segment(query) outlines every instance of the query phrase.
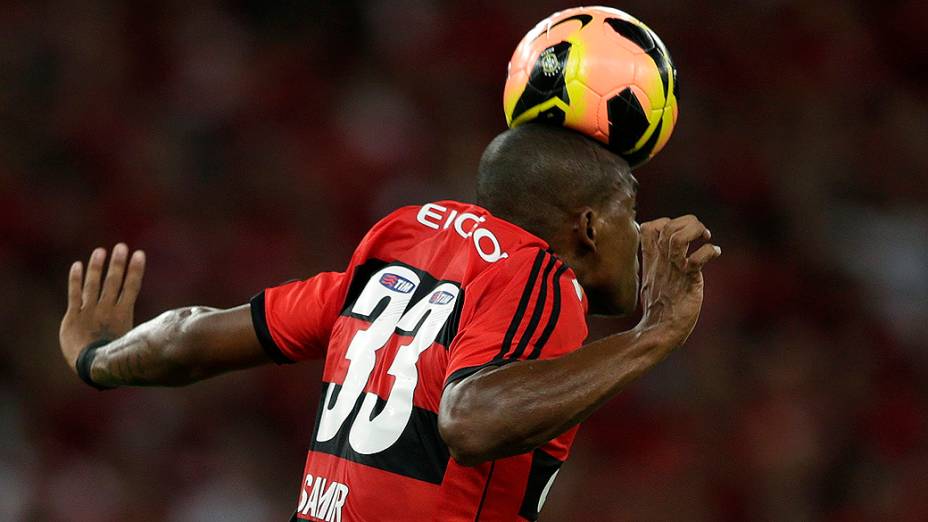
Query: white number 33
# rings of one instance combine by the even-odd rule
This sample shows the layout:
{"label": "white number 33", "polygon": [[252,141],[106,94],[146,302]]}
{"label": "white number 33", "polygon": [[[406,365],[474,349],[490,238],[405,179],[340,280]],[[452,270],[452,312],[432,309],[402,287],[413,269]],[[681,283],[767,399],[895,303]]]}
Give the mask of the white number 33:
{"label": "white number 33", "polygon": [[[328,385],[316,439],[322,443],[334,438],[350,414],[363,392],[365,396],[359,413],[351,426],[348,440],[352,448],[359,454],[378,453],[392,446],[400,437],[409,421],[412,412],[414,391],[418,383],[418,371],[416,365],[421,354],[433,344],[445,323],[453,311],[460,291],[455,284],[441,283],[404,313],[421,281],[415,272],[403,266],[387,266],[374,274],[367,283],[352,308],[351,313],[369,317],[384,299],[388,299],[387,304],[366,330],[357,332],[350,343],[345,356],[349,362],[347,373],[334,405],[330,407],[335,384]],[[376,394],[364,390],[376,364],[376,352],[382,348],[397,331],[413,337],[410,342],[399,347],[387,373],[395,378],[384,409],[371,419],[378,398]]]}

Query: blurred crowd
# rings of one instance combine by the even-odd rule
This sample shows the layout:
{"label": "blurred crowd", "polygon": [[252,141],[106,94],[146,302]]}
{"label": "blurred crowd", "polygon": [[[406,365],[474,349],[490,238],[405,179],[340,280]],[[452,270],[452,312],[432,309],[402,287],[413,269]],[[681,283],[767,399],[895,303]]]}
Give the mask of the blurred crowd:
{"label": "blurred crowd", "polygon": [[[295,506],[318,395],[319,363],[262,368],[179,389],[129,389],[100,393],[81,384],[61,359],[56,338],[69,262],[121,240],[148,252],[149,267],[136,315],[139,321],[181,305],[238,306],[267,285],[342,267],[365,229],[396,206],[446,198],[471,200],[477,161],[485,144],[505,126],[500,100],[508,57],[523,34],[564,2],[393,0],[334,2],[42,0],[1,3],[0,27],[0,521],[285,521]],[[638,170],[640,219],[694,212],[708,224],[725,254],[707,270],[704,314],[687,346],[588,420],[552,491],[541,520],[638,521],[928,521],[928,101],[928,3],[915,1],[782,0],[659,2],[629,0],[617,6],[641,18],[663,37],[680,71],[681,111],[676,133],[659,157]],[[593,318],[592,339],[635,322]]]}

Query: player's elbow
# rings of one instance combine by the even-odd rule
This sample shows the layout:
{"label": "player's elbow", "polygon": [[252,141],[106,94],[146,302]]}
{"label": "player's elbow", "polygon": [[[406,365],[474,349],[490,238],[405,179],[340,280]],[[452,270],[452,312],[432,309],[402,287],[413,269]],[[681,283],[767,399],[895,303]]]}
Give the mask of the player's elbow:
{"label": "player's elbow", "polygon": [[441,402],[438,418],[438,426],[440,435],[448,448],[450,455],[460,464],[467,466],[473,466],[492,459],[494,454],[493,435],[491,428],[492,424],[480,415],[482,409],[474,401],[471,390],[463,389],[459,386],[449,385],[446,389]]}
{"label": "player's elbow", "polygon": [[486,454],[477,454],[459,453],[452,451],[450,453],[452,457],[459,464],[466,467],[472,467],[491,460],[493,459]]}
{"label": "player's elbow", "polygon": [[465,466],[474,466],[492,459],[491,447],[484,439],[484,435],[479,433],[473,423],[465,419],[444,417],[439,415],[439,432],[448,449],[451,456],[458,463]]}

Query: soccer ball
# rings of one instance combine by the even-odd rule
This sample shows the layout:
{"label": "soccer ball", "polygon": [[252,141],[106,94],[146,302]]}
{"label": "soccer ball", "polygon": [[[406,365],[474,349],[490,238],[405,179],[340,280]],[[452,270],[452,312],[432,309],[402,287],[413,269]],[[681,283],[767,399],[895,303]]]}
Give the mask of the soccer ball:
{"label": "soccer ball", "polygon": [[632,168],[640,166],[656,155],[666,144],[677,120],[679,92],[676,69],[664,44],[652,30],[635,18],[620,10],[603,7],[581,7],[555,13],[538,24],[522,38],[511,59],[504,94],[504,109],[508,125],[512,128],[530,121],[544,121],[574,129],[603,143],[626,160]]}

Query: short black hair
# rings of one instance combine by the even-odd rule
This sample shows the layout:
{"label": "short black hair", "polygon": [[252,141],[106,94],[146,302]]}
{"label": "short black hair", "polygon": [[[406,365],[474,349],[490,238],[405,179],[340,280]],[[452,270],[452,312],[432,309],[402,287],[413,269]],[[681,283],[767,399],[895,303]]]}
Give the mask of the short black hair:
{"label": "short black hair", "polygon": [[477,185],[477,203],[498,217],[514,223],[548,241],[570,213],[585,206],[597,208],[618,190],[624,188],[635,194],[638,186],[626,161],[597,142],[577,132],[558,126],[541,123],[528,123],[506,131],[496,137],[487,147],[480,161]]}

